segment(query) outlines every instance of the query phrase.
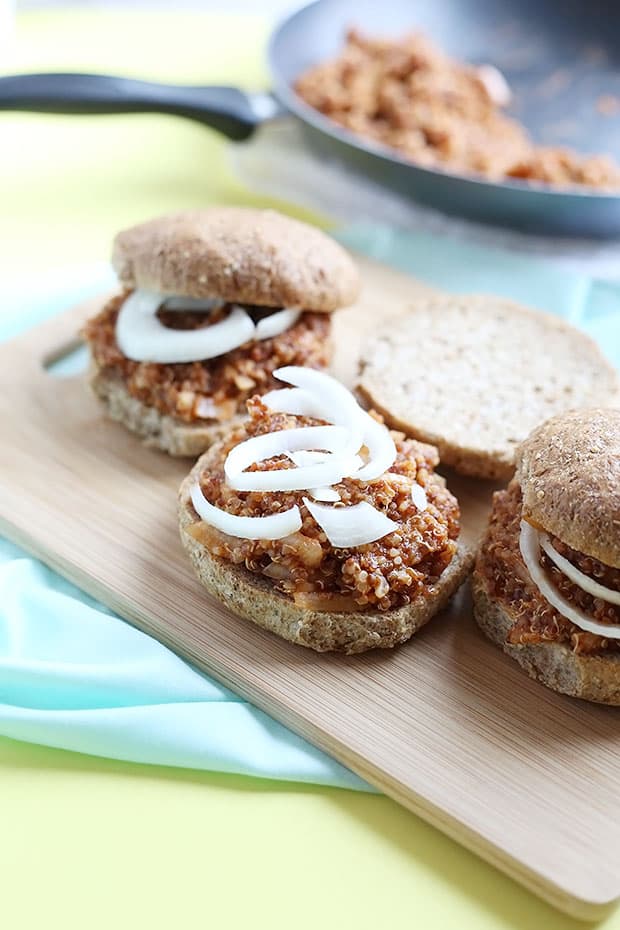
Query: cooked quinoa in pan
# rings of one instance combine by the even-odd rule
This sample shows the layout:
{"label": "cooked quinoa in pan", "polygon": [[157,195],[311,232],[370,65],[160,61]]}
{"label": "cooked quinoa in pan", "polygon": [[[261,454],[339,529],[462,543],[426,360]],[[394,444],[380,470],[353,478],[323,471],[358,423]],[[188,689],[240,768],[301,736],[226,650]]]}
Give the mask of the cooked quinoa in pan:
{"label": "cooked quinoa in pan", "polygon": [[296,82],[295,89],[305,102],[341,126],[368,141],[385,146],[418,165],[498,180],[514,178],[563,188],[578,186],[614,191],[620,188],[620,168],[611,158],[600,155],[582,156],[566,148],[537,146],[531,139],[523,125],[502,111],[511,94],[501,74],[488,66],[476,67],[450,58],[420,33],[412,33],[399,40],[371,38],[351,28],[340,54],[307,70]]}

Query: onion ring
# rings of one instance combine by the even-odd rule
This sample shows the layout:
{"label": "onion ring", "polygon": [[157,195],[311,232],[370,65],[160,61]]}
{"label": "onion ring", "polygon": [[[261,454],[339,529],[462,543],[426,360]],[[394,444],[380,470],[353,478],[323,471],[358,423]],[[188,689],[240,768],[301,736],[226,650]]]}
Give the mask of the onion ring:
{"label": "onion ring", "polygon": [[238,516],[229,513],[213,505],[206,500],[199,485],[195,484],[191,489],[190,494],[194,508],[202,520],[225,534],[239,538],[273,540],[283,538],[298,531],[302,525],[301,513],[297,504],[285,511],[267,516],[257,517]]}
{"label": "onion ring", "polygon": [[604,624],[591,620],[581,609],[576,607],[567,600],[547,578],[539,561],[540,553],[540,542],[537,530],[524,520],[521,523],[521,530],[519,544],[521,554],[532,580],[543,596],[560,614],[580,628],[584,630],[608,639],[620,639],[620,624]]}

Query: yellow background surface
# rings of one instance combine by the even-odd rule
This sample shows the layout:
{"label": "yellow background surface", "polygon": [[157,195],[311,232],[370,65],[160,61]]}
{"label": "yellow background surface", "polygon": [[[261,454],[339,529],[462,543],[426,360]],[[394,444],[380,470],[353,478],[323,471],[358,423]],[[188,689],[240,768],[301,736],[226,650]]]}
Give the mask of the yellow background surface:
{"label": "yellow background surface", "polygon": [[[498,928],[565,930],[583,925],[562,916],[386,798],[349,792],[117,763],[0,740],[0,926],[9,930],[97,928],[297,928],[460,930]],[[120,227],[167,209],[211,202],[261,202],[237,184],[227,168],[226,147],[212,132],[183,120],[157,116],[85,118],[0,114],[0,237],[4,279],[29,283],[41,269],[103,260],[113,233]],[[167,80],[265,85],[263,50],[266,31],[261,19],[192,14],[138,14],[119,11],[102,14],[78,12],[21,16],[15,58],[5,70],[101,70]],[[600,926],[620,929],[620,913],[613,913]]]}

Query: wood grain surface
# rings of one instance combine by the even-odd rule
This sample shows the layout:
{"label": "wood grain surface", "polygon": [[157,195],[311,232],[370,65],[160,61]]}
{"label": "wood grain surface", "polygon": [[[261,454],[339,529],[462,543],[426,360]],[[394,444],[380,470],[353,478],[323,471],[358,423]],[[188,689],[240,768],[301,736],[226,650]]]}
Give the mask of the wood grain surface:
{"label": "wood grain surface", "polygon": [[[81,377],[57,378],[45,371],[45,364],[74,344],[79,324],[101,301],[79,306],[0,348],[0,530],[124,617],[324,749],[406,806],[552,903],[577,917],[594,918],[620,894],[620,720],[617,710],[560,697],[535,683],[476,630],[465,587],[446,610],[402,648],[350,657],[317,654],[286,643],[227,612],[200,587],[180,546],[175,514],[177,485],[191,464],[145,448],[121,427],[106,420]],[[390,315],[404,312],[421,288],[413,279],[363,260],[364,290],[358,305],[338,315],[336,373],[351,381],[358,341],[369,328],[388,325]],[[464,535],[473,542],[481,530],[490,502],[491,486],[447,476],[462,505]]]}

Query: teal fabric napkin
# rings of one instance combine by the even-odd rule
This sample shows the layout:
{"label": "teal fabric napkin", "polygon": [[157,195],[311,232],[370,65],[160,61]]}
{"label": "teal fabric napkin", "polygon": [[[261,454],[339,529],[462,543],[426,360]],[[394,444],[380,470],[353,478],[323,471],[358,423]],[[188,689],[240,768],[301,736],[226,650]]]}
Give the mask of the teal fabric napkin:
{"label": "teal fabric napkin", "polygon": [[[143,634],[11,544],[0,539],[0,735],[110,758],[373,790],[361,779],[225,688],[189,666],[156,641]],[[590,332],[616,364],[620,365],[620,289],[614,284],[594,281],[529,258],[421,234],[404,233],[381,227],[359,226],[339,233],[344,244],[405,270],[444,289],[463,292],[484,291],[507,296],[563,316]],[[110,287],[114,279],[105,265],[84,269],[71,269],[37,282],[27,295],[16,290],[5,302],[12,315],[0,317],[0,337],[7,337],[85,297]]]}
{"label": "teal fabric napkin", "polygon": [[359,788],[368,788],[361,779],[216,682],[200,674],[159,643],[125,623],[69,583],[4,540],[0,543],[0,734],[13,738],[117,759]]}

